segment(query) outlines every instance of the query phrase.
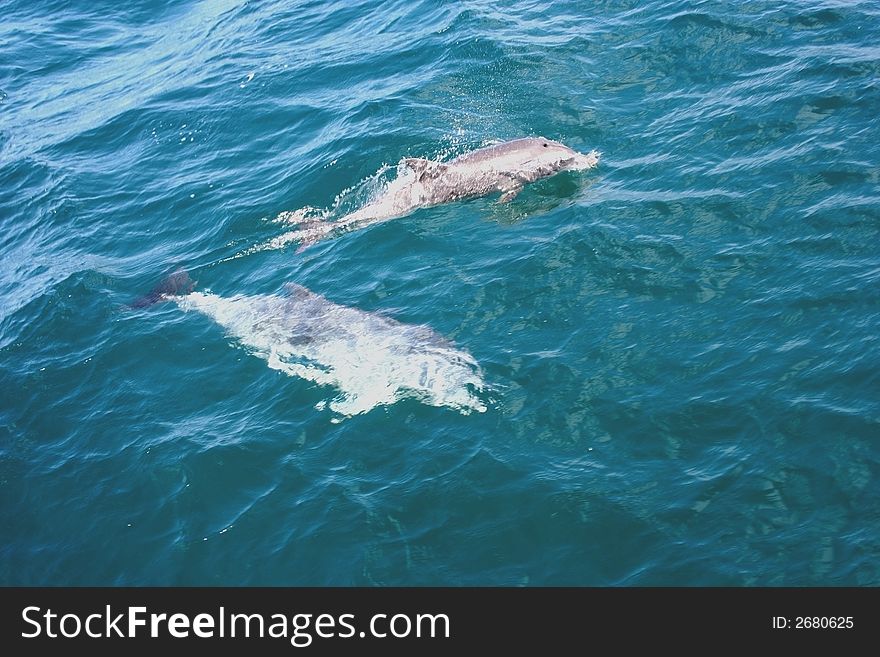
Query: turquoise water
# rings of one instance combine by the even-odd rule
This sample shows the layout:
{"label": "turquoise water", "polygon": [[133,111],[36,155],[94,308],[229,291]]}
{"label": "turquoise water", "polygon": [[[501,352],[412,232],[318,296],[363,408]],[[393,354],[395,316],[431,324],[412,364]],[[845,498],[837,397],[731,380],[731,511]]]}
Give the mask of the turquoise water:
{"label": "turquoise water", "polygon": [[[156,0],[127,3],[10,0],[0,25],[0,584],[146,585],[775,585],[880,584],[880,164],[880,6],[873,2],[377,2],[271,2]],[[286,229],[272,219],[302,207],[355,207],[376,192],[402,157],[450,158],[492,142],[539,134],[604,156],[598,168],[535,182],[509,204],[490,197],[431,208],[297,251],[296,245],[262,249]],[[300,320],[285,282],[302,285],[369,326],[355,336],[352,321],[308,326],[310,344],[335,345],[331,364],[368,362],[391,396],[340,408],[347,385],[363,394],[378,388],[356,367],[334,384],[270,362],[254,327]],[[190,272],[200,294],[254,308],[258,298],[278,311],[238,329],[184,303],[126,308],[177,265]],[[438,343],[450,388],[434,399],[413,392],[405,382]]]}

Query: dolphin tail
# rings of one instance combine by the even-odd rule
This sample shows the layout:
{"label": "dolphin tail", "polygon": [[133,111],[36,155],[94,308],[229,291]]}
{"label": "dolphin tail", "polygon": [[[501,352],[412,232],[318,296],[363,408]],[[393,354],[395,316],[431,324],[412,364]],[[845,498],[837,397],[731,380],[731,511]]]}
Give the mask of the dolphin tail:
{"label": "dolphin tail", "polygon": [[192,292],[196,284],[184,269],[178,268],[164,278],[145,295],[138,298],[127,306],[131,309],[137,309],[149,307],[172,296],[184,295]]}
{"label": "dolphin tail", "polygon": [[300,254],[313,245],[321,241],[330,231],[311,229],[313,230],[307,230],[299,231],[298,241],[299,243],[295,253]]}

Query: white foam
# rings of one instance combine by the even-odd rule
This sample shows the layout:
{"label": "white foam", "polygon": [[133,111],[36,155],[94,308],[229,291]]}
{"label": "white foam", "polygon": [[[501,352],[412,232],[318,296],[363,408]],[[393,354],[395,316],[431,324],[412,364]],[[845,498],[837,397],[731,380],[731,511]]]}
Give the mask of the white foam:
{"label": "white foam", "polygon": [[327,401],[328,408],[344,417],[360,414],[382,405],[390,405],[404,398],[414,398],[428,405],[453,408],[464,414],[486,411],[486,406],[477,394],[485,389],[478,364],[470,354],[454,347],[428,327],[404,324],[384,316],[336,304],[299,286],[291,286],[291,294],[223,297],[208,293],[194,292],[175,299],[182,309],[199,311],[216,321],[253,354],[265,360],[270,367],[315,383],[336,388],[340,393]]}
{"label": "white foam", "polygon": [[308,206],[292,211],[282,211],[272,222],[296,227],[249,249],[243,255],[266,250],[280,249],[292,243],[311,244],[335,233],[339,233],[403,216],[421,205],[423,188],[416,180],[413,171],[401,163],[395,169],[397,176],[389,180],[386,175],[393,168],[385,164],[374,174],[337,195],[331,207],[323,209]]}

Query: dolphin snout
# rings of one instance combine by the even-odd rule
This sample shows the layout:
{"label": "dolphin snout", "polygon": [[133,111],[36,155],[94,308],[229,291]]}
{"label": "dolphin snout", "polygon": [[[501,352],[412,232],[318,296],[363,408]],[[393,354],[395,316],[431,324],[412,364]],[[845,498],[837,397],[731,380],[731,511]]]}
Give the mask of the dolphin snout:
{"label": "dolphin snout", "polygon": [[586,154],[577,153],[572,163],[569,168],[575,170],[585,170],[594,167],[598,164],[600,155],[598,151],[594,150]]}

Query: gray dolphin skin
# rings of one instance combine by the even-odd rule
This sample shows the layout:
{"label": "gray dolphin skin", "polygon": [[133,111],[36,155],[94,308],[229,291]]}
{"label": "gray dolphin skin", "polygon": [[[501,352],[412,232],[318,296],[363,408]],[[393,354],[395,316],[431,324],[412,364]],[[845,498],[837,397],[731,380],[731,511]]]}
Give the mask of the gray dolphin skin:
{"label": "gray dolphin skin", "polygon": [[590,169],[598,164],[600,154],[596,150],[582,154],[558,142],[541,137],[529,137],[501,143],[469,152],[445,163],[419,158],[405,158],[398,164],[398,175],[374,201],[334,222],[310,216],[310,208],[280,214],[278,221],[296,225],[297,229],[275,238],[264,248],[277,248],[294,241],[299,242],[300,250],[326,237],[406,215],[417,209],[500,192],[499,202],[507,202],[514,198],[526,184],[566,171]]}
{"label": "gray dolphin skin", "polygon": [[404,398],[413,398],[427,405],[451,408],[463,414],[486,411],[486,406],[479,394],[486,387],[477,361],[428,326],[402,323],[384,315],[338,304],[297,284],[287,283],[283,294],[237,295],[226,297],[206,292],[192,291],[193,283],[184,271],[176,271],[130,307],[144,308],[163,301],[174,301],[183,309],[205,315],[225,329],[226,333],[253,355],[265,360],[269,368],[337,391],[316,405],[343,417],[364,413],[378,406],[393,404]]}

